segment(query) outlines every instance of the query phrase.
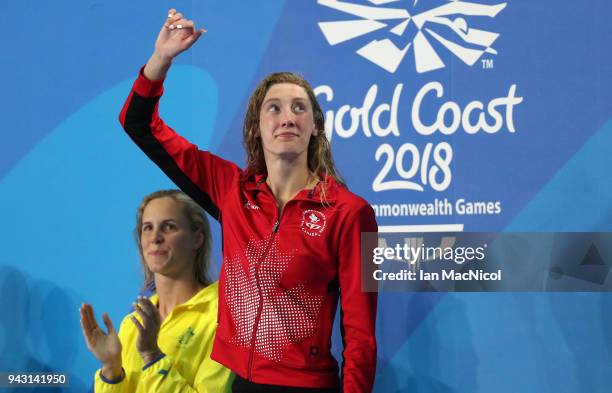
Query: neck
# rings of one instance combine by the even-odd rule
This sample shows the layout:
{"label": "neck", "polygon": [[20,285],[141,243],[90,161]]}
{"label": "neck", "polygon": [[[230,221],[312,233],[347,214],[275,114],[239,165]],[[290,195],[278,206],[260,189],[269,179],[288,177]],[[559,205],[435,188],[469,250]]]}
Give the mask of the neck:
{"label": "neck", "polygon": [[278,207],[282,210],[286,202],[291,199],[300,191],[305,188],[311,188],[314,179],[309,172],[306,160],[306,155],[302,154],[294,159],[287,159],[278,157],[270,158],[266,157],[267,178],[266,181],[276,199]]}
{"label": "neck", "polygon": [[165,320],[166,316],[177,306],[184,303],[194,296],[199,291],[205,286],[194,279],[193,277],[187,278],[171,278],[156,274],[155,279],[156,291],[159,299],[158,306],[162,321]]}

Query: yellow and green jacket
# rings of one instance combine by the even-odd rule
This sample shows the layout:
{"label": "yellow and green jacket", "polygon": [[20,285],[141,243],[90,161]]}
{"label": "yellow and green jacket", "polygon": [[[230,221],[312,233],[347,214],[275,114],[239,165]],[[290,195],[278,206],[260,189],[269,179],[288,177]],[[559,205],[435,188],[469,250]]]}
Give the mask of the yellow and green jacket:
{"label": "yellow and green jacket", "polygon": [[[165,355],[148,364],[144,364],[136,349],[136,342],[138,331],[130,319],[131,314],[140,319],[134,312],[123,319],[118,333],[122,346],[122,359],[125,376],[119,381],[109,381],[101,375],[99,369],[95,375],[95,392],[104,393],[139,393],[143,392],[186,393],[217,393],[230,392],[233,377],[230,370],[210,358],[216,327],[218,299],[218,281],[200,291],[186,302],[174,308],[161,325],[158,340],[158,346]],[[156,306],[159,298],[155,294],[150,299]]]}

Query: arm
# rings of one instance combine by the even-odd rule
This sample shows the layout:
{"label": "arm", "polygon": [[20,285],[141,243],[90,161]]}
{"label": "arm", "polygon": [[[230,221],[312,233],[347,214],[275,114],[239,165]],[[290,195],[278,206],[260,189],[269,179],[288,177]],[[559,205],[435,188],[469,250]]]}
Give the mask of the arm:
{"label": "arm", "polygon": [[[196,30],[193,21],[185,20],[180,13],[170,10],[170,15],[159,34],[155,46],[155,51],[135,82],[119,117],[121,123],[129,136],[153,162],[157,164],[174,183],[207,210],[209,214],[219,219],[219,202],[231,185],[233,180],[241,172],[237,166],[210,153],[199,150],[197,146],[187,141],[166,125],[159,116],[158,109],[159,100],[163,92],[163,81],[174,57],[190,47],[200,36],[204,30]],[[181,25],[181,29],[172,27]]]}
{"label": "arm", "polygon": [[362,292],[361,232],[377,232],[377,225],[375,220],[374,213],[369,205],[365,205],[349,216],[345,225],[341,237],[339,257],[339,275],[341,310],[341,329],[344,347],[342,371],[342,381],[343,391],[347,393],[362,392],[371,392],[376,370],[376,349],[375,326],[377,299],[377,293]]}

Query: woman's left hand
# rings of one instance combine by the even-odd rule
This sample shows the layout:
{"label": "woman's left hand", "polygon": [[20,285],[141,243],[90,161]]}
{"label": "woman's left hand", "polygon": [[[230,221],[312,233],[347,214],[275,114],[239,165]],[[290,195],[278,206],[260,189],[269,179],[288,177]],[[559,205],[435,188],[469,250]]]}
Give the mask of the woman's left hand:
{"label": "woman's left hand", "polygon": [[142,324],[135,316],[131,316],[131,320],[139,331],[139,335],[136,341],[136,348],[138,352],[143,359],[144,363],[148,364],[161,354],[157,341],[161,323],[161,316],[156,306],[146,297],[139,296],[133,306],[134,310],[141,316]]}

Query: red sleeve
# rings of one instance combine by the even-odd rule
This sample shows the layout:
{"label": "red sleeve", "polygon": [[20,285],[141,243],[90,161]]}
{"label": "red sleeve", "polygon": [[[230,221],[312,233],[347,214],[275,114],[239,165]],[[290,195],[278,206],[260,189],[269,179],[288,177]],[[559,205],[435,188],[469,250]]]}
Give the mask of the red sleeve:
{"label": "red sleeve", "polygon": [[240,174],[240,169],[234,164],[205,151],[200,151],[196,145],[189,142],[178,134],[159,117],[158,108],[159,99],[163,93],[163,81],[150,81],[143,75],[141,70],[124,105],[119,117],[120,122],[129,136],[141,149],[176,185],[204,208],[214,217],[220,218],[220,202]]}
{"label": "red sleeve", "polygon": [[373,210],[369,205],[365,205],[350,216],[345,224],[341,239],[339,258],[339,275],[341,310],[341,327],[344,346],[343,356],[342,377],[343,392],[348,393],[361,392],[371,392],[373,386],[376,369],[376,349],[375,326],[377,302],[377,292],[363,292],[361,286],[362,281],[361,244],[361,232],[377,232],[377,226]]}

